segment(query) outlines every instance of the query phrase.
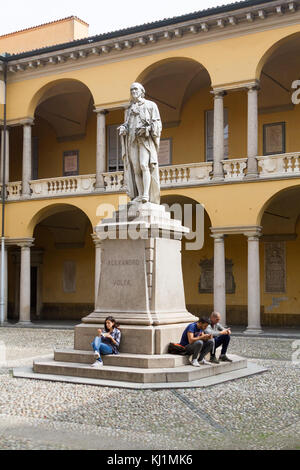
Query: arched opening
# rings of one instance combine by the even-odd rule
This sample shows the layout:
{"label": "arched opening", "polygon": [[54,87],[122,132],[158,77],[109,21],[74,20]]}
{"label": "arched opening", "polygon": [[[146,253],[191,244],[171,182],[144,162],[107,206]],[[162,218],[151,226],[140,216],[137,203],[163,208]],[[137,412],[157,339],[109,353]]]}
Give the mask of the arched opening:
{"label": "arched opening", "polygon": [[210,91],[211,80],[208,71],[198,62],[191,59],[178,57],[166,59],[153,64],[146,69],[135,79],[143,84],[146,91],[146,98],[156,103],[159,109],[163,125],[159,157],[159,165],[168,165],[206,161],[207,140],[205,135],[206,121],[206,112],[213,109],[213,101]]}
{"label": "arched opening", "polygon": [[298,130],[298,124],[300,116],[300,107],[294,104],[292,98],[293,93],[292,84],[295,80],[299,80],[300,59],[298,52],[300,44],[300,33],[297,33],[280,40],[269,49],[261,60],[258,67],[258,77],[260,81],[259,103],[259,119],[260,123],[259,144],[259,155],[267,155],[294,152],[299,151],[300,145],[300,140]]}
{"label": "arched opening", "polygon": [[262,232],[260,253],[261,263],[261,287],[263,311],[262,325],[298,327],[300,323],[300,294],[299,290],[300,260],[300,185],[281,191],[273,196],[263,207],[261,213],[261,220]]}
{"label": "arched opening", "polygon": [[[58,320],[62,321],[79,320],[93,310],[94,292],[94,245],[91,235],[93,231],[90,221],[84,212],[73,205],[57,204],[37,214],[33,222],[33,232],[34,244],[31,250],[31,284],[30,288],[31,306],[31,321],[46,320]],[[20,248],[12,247],[9,251],[9,301],[8,318],[12,320],[18,320],[20,285]]]}
{"label": "arched opening", "polygon": [[209,88],[211,81],[208,71],[199,63],[193,60],[184,58],[174,58],[161,61],[151,66],[143,72],[137,80],[143,84],[146,90],[146,97],[151,100],[155,101],[159,107],[164,127],[172,126],[180,121],[182,110],[190,98],[198,91],[202,88]]}
{"label": "arched opening", "polygon": [[[95,159],[96,123],[96,117],[93,111],[93,97],[88,87],[83,83],[76,80],[69,79],[65,80],[58,80],[48,84],[37,93],[32,100],[31,106],[35,124],[32,127],[32,179],[39,179],[80,174],[90,174],[95,172]],[[22,126],[12,128],[12,146],[11,151],[13,162],[10,177],[11,181],[18,181],[22,179],[22,163],[23,141]]]}
{"label": "arched opening", "polygon": [[175,195],[162,196],[161,203],[165,205],[167,210],[171,212],[171,218],[181,219],[182,224],[190,228],[193,233],[190,238],[183,238],[182,245],[182,265],[186,304],[188,310],[196,316],[207,315],[212,308],[213,300],[213,271],[211,271],[210,261],[213,259],[213,242],[210,236],[210,231],[211,223],[208,213],[203,209],[198,212],[196,208],[199,203],[193,199],[184,196],[173,194]]}
{"label": "arched opening", "polygon": [[[198,202],[191,198],[175,195],[162,196],[162,203],[170,206],[179,204],[183,215],[186,207],[186,216],[182,220],[183,224],[192,228],[193,232],[198,232],[194,239],[182,241],[182,267],[187,309],[196,316],[208,316],[213,311],[214,305],[214,242],[211,231],[212,223],[208,212],[203,209],[203,218],[196,215],[196,206]],[[244,234],[225,235],[225,277],[226,299],[226,321],[228,325],[247,325],[247,246]],[[201,229],[203,229],[203,245],[196,242],[201,239]],[[192,219],[188,215],[192,213]],[[192,220],[191,225],[188,220]],[[187,243],[191,243],[188,248]]]}

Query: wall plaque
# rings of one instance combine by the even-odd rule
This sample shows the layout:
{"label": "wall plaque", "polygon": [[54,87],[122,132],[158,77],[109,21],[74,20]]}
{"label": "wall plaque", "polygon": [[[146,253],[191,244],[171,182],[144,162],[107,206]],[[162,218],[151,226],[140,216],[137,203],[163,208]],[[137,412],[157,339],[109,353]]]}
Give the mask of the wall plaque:
{"label": "wall plaque", "polygon": [[286,257],[285,242],[265,242],[265,293],[282,293],[286,291]]}
{"label": "wall plaque", "polygon": [[[199,264],[201,268],[201,274],[199,284],[199,293],[213,293],[214,277],[214,258],[209,259],[203,259]],[[230,294],[231,293],[235,293],[235,289],[236,287],[233,274],[233,262],[229,259],[225,259],[225,273],[226,293]]]}
{"label": "wall plaque", "polygon": [[276,154],[285,153],[285,125],[284,121],[279,123],[264,124],[263,129],[263,151],[264,155],[269,155]]}
{"label": "wall plaque", "polygon": [[63,154],[63,176],[71,176],[78,175],[79,173],[79,153],[76,149],[76,151],[65,151]]}
{"label": "wall plaque", "polygon": [[73,261],[65,261],[63,265],[63,291],[66,293],[72,293],[76,292],[76,263]]}

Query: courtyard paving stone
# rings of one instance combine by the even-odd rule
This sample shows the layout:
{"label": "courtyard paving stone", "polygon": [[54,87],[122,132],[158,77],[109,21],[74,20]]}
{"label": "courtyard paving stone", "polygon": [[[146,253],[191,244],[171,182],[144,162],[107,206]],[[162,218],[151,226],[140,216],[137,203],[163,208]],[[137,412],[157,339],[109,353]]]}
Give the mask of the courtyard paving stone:
{"label": "courtyard paving stone", "polygon": [[12,368],[31,364],[34,358],[51,355],[54,347],[64,348],[73,347],[73,330],[8,328],[2,327],[0,331],[0,344],[5,345],[6,356],[0,365],[0,449],[115,449],[157,450],[198,449],[300,449],[299,426],[299,365],[292,362],[293,345],[294,339],[266,338],[232,337],[229,352],[250,358],[248,359],[269,369],[265,373],[203,389],[149,390],[130,390],[55,382],[50,382],[13,378]]}

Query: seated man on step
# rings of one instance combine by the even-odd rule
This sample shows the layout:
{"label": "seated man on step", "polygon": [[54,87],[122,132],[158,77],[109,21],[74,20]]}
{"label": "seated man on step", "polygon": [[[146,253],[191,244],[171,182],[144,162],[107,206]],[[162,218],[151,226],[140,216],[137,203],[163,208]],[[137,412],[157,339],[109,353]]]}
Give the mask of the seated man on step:
{"label": "seated man on step", "polygon": [[214,344],[211,334],[205,334],[205,330],[209,324],[209,318],[201,318],[196,322],[189,324],[185,329],[182,335],[181,339],[180,344],[185,347],[186,353],[188,355],[192,355],[191,365],[196,367],[200,367],[200,364],[204,364],[209,365],[210,363],[204,359],[205,355],[212,351]]}
{"label": "seated man on step", "polygon": [[[231,330],[228,328],[224,328],[220,323],[221,315],[217,312],[212,312],[210,316],[210,323],[206,329],[205,328],[205,333],[212,335],[214,342],[214,347],[211,353],[210,363],[219,363],[219,359],[221,361],[232,362],[232,361],[226,354],[229,345],[230,339]],[[215,355],[216,349],[222,345],[221,353],[218,361]]]}

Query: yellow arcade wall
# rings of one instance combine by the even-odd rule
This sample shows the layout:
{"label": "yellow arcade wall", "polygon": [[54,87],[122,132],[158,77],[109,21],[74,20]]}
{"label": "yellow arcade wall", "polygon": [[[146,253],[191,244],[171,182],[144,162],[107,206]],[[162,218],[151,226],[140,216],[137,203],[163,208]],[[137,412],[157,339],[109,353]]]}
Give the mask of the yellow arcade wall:
{"label": "yellow arcade wall", "polygon": [[[184,47],[157,52],[142,56],[123,59],[61,73],[54,70],[47,75],[33,76],[24,80],[15,77],[8,85],[8,119],[13,121],[26,117],[34,117],[34,111],[43,92],[57,80],[74,79],[85,83],[91,91],[96,106],[108,107],[128,100],[130,84],[141,77],[155,64],[173,57],[186,57],[200,62],[210,74],[213,86],[242,83],[259,78],[261,68],[274,48],[292,34],[300,32],[300,25],[291,25],[285,27]],[[212,308],[212,294],[199,294],[200,260],[213,257],[213,241],[210,236],[210,227],[259,225],[265,208],[272,197],[285,188],[300,185],[300,178],[274,181],[212,185],[174,190],[162,190],[162,195],[183,195],[203,204],[207,212],[205,220],[205,243],[203,249],[196,252],[183,251],[183,271],[187,304],[197,313]],[[87,230],[84,248],[61,251],[55,248],[50,234],[39,229],[35,234],[39,243],[45,250],[43,273],[43,302],[61,304],[93,304],[94,287],[94,245]],[[36,226],[42,219],[67,204],[71,204],[85,212],[93,228],[101,219],[98,206],[103,203],[117,208],[119,195],[91,195],[75,197],[14,202],[6,204],[6,236],[13,238],[32,237]],[[88,119],[86,137],[80,140],[59,143],[53,130],[46,121],[37,118],[33,130],[33,135],[39,138],[39,178],[62,176],[62,155],[64,151],[78,149],[80,156],[79,174],[95,173],[96,139],[96,116],[94,112]],[[214,107],[210,89],[200,89],[183,107],[180,126],[163,130],[162,138],[173,137],[173,164],[204,161],[205,149],[205,130],[204,121],[205,111]],[[261,302],[263,309],[263,322],[283,322],[283,315],[289,316],[294,321],[293,315],[299,315],[300,286],[296,281],[299,277],[299,237],[294,241],[286,242],[287,282],[287,293],[276,295],[264,293],[264,244],[260,243],[261,275]],[[232,321],[245,320],[247,301],[247,239],[242,235],[231,235],[226,238],[226,258],[232,259],[236,291],[227,295],[229,317]],[[230,92],[223,100],[229,114],[229,157],[240,158],[246,156],[247,129],[247,91]],[[259,115],[259,153],[262,154],[262,127],[264,123],[286,121],[286,152],[300,151],[300,137],[297,132],[300,113],[300,106],[295,106],[293,111]],[[22,172],[22,127],[16,126],[10,130],[10,181],[20,180]],[[78,270],[78,290],[72,294],[67,294],[62,291],[61,275],[63,262],[70,259],[75,260]],[[120,123],[123,119],[122,111],[112,111],[107,116],[107,125]],[[276,308],[276,297],[284,298]],[[297,231],[299,236],[300,227],[298,222]],[[10,301],[13,294],[10,290]]]}
{"label": "yellow arcade wall", "polygon": [[[300,244],[300,220],[296,228],[297,239],[285,242],[286,246],[286,292],[266,294],[264,277],[265,265],[265,245],[263,241],[260,242],[260,275],[261,297],[261,319],[263,325],[283,325],[291,326],[299,323],[300,297],[300,286],[298,281],[300,274],[299,262]],[[230,235],[225,238],[225,257],[233,262],[233,274],[235,285],[235,293],[226,293],[227,322],[233,324],[247,324],[247,238],[243,235]],[[213,308],[213,294],[199,293],[199,284],[201,272],[200,261],[205,259],[211,260],[214,255],[213,240],[210,236],[209,226],[211,226],[209,218],[206,213],[205,218],[205,242],[203,248],[197,251],[183,251],[182,261],[187,308],[193,313],[199,315],[208,315]]]}
{"label": "yellow arcade wall", "polygon": [[[53,128],[44,119],[36,117],[32,135],[38,139],[38,175],[39,179],[61,176],[63,175],[63,152],[70,150],[79,150],[79,174],[94,174],[96,170],[96,114],[92,113],[87,120],[86,133],[83,139],[58,142]],[[172,138],[172,164],[191,163],[205,161],[205,111],[213,109],[213,100],[208,88],[202,89],[191,97],[182,110],[180,123],[177,127],[165,128],[162,133],[162,138]],[[245,91],[231,92],[224,99],[224,105],[228,110],[229,134],[229,158],[245,158],[247,154],[247,95]],[[296,105],[293,110],[259,115],[259,138],[258,143],[259,155],[263,155],[263,125],[268,123],[281,122],[286,122],[286,152],[300,151],[300,135],[297,131],[300,114],[300,105]],[[20,181],[22,176],[22,146],[23,138],[21,125],[10,129],[10,181]],[[123,112],[119,110],[110,112],[107,116],[107,125],[122,123],[124,118]]]}
{"label": "yellow arcade wall", "polygon": [[210,75],[213,87],[222,86],[228,84],[244,83],[259,77],[263,65],[272,51],[281,41],[300,31],[300,25],[298,24],[255,33],[245,34],[240,36],[198,44],[185,47],[180,46],[176,49],[166,48],[163,52],[145,54],[143,49],[138,57],[130,58],[125,58],[121,56],[119,60],[70,71],[58,73],[54,71],[48,75],[33,77],[26,80],[14,80],[9,83],[8,88],[7,112],[9,121],[26,117],[33,117],[35,108],[41,95],[51,82],[56,80],[71,79],[82,81],[91,91],[95,105],[107,107],[114,104],[127,102],[130,84],[145,73],[148,68],[161,61],[175,57],[183,57],[192,59],[202,64],[207,70]]}

